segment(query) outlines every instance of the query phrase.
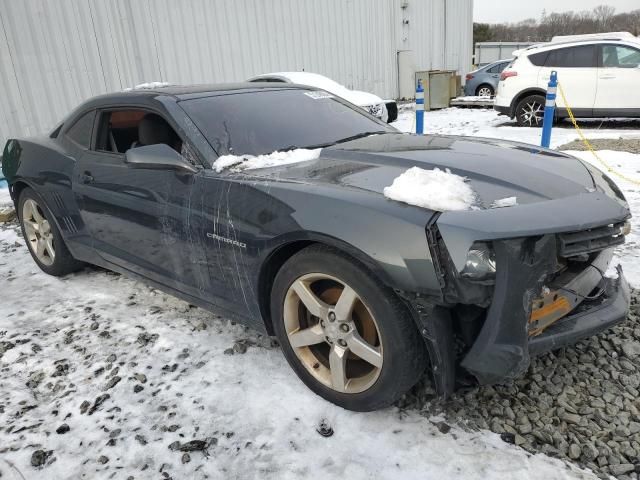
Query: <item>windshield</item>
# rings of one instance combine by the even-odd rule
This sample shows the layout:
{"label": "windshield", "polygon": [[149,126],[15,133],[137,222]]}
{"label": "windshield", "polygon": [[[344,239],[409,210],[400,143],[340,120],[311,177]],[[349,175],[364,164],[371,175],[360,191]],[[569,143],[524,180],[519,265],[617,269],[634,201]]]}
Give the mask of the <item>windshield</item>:
{"label": "windshield", "polygon": [[326,92],[297,89],[276,89],[234,93],[181,101],[181,105],[219,155],[258,155],[296,148],[315,148],[331,145],[342,140],[377,133],[398,132],[394,128],[370,116],[360,109],[345,102]]}

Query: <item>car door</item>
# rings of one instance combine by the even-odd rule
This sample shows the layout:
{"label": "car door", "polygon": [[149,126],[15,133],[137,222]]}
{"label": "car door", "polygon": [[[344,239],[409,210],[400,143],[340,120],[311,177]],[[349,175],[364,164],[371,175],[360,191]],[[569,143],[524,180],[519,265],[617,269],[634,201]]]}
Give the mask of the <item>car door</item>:
{"label": "car door", "polygon": [[198,206],[191,203],[192,196],[199,188],[200,174],[167,169],[134,167],[125,161],[125,152],[139,141],[137,130],[142,119],[151,112],[131,108],[127,109],[101,111],[97,117],[92,146],[76,162],[73,187],[83,223],[90,234],[94,250],[107,261],[181,291],[194,295],[207,290],[209,285]]}
{"label": "car door", "polygon": [[597,110],[596,114],[605,115],[614,115],[635,110],[635,114],[640,115],[640,49],[625,45],[617,44],[603,44],[598,47],[598,86],[594,108]]}
{"label": "car door", "polygon": [[[591,116],[595,101],[597,85],[597,62],[595,45],[582,45],[560,48],[549,51],[544,66],[540,69],[538,77],[538,87],[546,90],[549,82],[551,71],[555,70],[558,75],[558,80],[562,87],[570,108],[578,115]],[[561,95],[557,95],[556,104],[559,108],[566,108]]]}

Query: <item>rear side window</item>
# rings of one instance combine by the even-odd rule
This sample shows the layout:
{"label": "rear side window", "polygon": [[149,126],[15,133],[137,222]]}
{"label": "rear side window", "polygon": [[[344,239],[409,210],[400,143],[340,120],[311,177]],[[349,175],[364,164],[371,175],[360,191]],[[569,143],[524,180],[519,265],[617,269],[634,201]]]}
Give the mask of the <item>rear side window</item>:
{"label": "rear side window", "polygon": [[545,67],[574,68],[585,68],[596,67],[595,54],[595,45],[584,45],[586,46],[568,47],[550,51],[545,63]]}
{"label": "rear side window", "polygon": [[637,68],[640,64],[640,51],[630,47],[619,45],[603,45],[601,51],[601,65],[605,68]]}
{"label": "rear side window", "polygon": [[533,65],[538,66],[544,66],[548,56],[550,52],[546,51],[534,54],[528,56],[528,58]]}
{"label": "rear side window", "polygon": [[501,73],[504,69],[509,63],[510,62],[505,62],[495,65],[487,70],[490,73]]}
{"label": "rear side window", "polygon": [[82,116],[67,130],[66,135],[77,144],[85,148],[89,148],[90,147],[96,111],[92,110]]}

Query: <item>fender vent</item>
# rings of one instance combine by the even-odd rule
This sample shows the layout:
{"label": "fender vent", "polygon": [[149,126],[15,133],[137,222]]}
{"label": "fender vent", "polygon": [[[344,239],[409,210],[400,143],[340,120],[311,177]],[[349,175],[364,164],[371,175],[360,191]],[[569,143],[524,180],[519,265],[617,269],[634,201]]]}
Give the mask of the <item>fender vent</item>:
{"label": "fender vent", "polygon": [[559,245],[559,255],[562,257],[570,257],[600,251],[607,248],[619,245],[624,243],[625,237],[623,233],[624,222],[614,224],[577,232],[564,233],[558,235]]}
{"label": "fender vent", "polygon": [[68,216],[63,216],[62,219],[64,225],[66,230],[69,232],[74,234],[78,232],[78,230],[72,218]]}
{"label": "fender vent", "polygon": [[50,194],[50,196],[55,206],[59,211],[61,213],[65,211],[65,207],[64,202],[60,194],[55,192],[54,192]]}

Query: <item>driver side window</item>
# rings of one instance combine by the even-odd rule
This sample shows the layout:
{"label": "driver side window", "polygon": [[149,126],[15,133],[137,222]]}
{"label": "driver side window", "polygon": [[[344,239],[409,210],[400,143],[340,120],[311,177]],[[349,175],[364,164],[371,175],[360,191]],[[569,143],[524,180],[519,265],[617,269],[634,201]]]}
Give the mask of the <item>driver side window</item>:
{"label": "driver side window", "polygon": [[139,109],[108,110],[101,113],[97,136],[95,150],[118,154],[123,154],[131,148],[157,144],[166,144],[180,153],[182,148],[182,140],[169,124],[160,115]]}

